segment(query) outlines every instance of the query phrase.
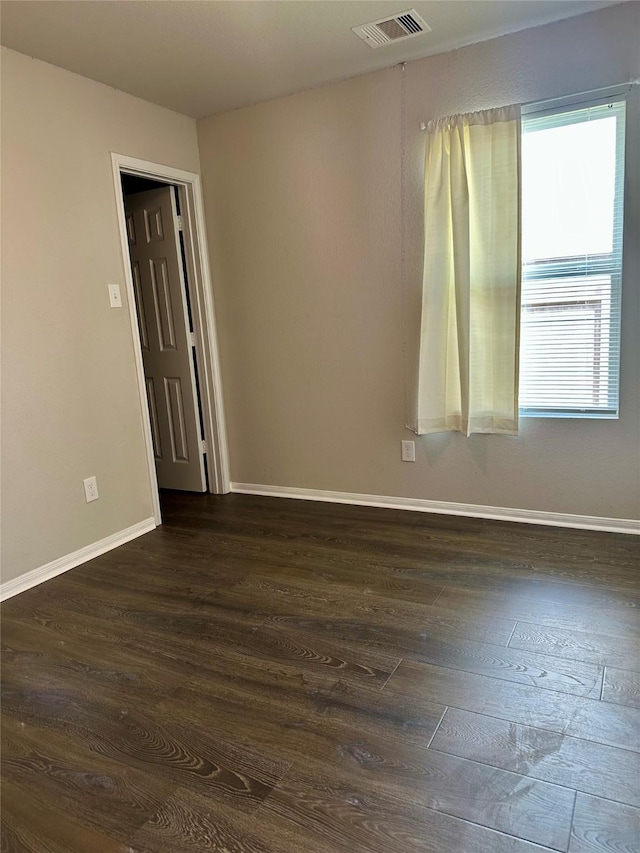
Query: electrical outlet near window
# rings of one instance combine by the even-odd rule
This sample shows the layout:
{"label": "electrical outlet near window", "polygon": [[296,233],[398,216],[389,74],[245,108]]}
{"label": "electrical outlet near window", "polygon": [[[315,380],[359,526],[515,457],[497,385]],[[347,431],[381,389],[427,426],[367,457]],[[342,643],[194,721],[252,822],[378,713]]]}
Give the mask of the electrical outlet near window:
{"label": "electrical outlet near window", "polygon": [[83,482],[86,501],[88,503],[97,500],[99,496],[97,484],[97,480],[95,476],[83,480]]}
{"label": "electrical outlet near window", "polygon": [[401,450],[402,461],[409,462],[415,462],[415,442],[410,440],[401,442],[402,452]]}

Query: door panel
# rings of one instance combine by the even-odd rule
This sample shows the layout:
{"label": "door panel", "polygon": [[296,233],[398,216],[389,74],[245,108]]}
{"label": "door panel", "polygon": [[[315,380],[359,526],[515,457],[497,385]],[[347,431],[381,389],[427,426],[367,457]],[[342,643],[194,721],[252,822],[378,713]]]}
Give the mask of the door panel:
{"label": "door panel", "polygon": [[141,347],[144,352],[149,350],[149,346],[146,315],[142,295],[140,273],[139,263],[137,260],[132,266],[132,274],[134,290],[134,294],[136,305],[136,309]]}
{"label": "door panel", "polygon": [[159,345],[161,351],[176,350],[176,343],[173,311],[166,259],[151,259],[149,267],[152,285],[153,297],[158,334]]}
{"label": "door panel", "polygon": [[149,409],[153,448],[154,452],[155,461],[162,460],[162,449],[160,441],[156,396],[155,395],[155,386],[152,377],[146,377],[146,382],[147,398]]}
{"label": "door panel", "polygon": [[186,435],[181,383],[179,377],[165,378],[165,385],[166,401],[171,439],[172,455],[173,462],[181,462],[188,461],[189,457]]}
{"label": "door panel", "polygon": [[192,346],[189,325],[175,201],[171,186],[125,197],[127,229],[134,289],[146,382],[152,437],[159,487],[192,491],[206,491],[206,484]]}

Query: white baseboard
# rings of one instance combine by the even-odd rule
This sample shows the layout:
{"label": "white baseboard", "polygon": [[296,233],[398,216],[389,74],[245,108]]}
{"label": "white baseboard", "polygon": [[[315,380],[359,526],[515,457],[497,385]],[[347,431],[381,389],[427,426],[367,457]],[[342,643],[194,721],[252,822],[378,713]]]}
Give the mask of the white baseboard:
{"label": "white baseboard", "polygon": [[8,581],[0,586],[0,601],[3,601],[105,553],[129,541],[155,529],[156,525],[154,518],[149,518],[98,541]]}
{"label": "white baseboard", "polygon": [[640,520],[623,519],[509,508],[447,502],[413,498],[392,497],[332,491],[239,483],[231,482],[231,491],[237,493],[349,504],[362,505],[440,514],[465,516],[524,523],[632,534],[640,534]]}

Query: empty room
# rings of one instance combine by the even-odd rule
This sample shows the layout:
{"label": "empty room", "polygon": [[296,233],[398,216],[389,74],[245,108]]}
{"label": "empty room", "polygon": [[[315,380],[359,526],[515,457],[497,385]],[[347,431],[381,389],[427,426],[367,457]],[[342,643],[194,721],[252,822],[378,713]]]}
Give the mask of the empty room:
{"label": "empty room", "polygon": [[640,1],[589,0],[1,0],[2,321],[1,814],[4,853],[640,853]]}

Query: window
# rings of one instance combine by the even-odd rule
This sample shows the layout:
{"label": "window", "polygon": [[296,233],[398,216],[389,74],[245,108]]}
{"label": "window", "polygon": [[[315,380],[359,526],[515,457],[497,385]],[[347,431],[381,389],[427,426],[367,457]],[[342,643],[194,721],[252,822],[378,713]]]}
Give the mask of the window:
{"label": "window", "polygon": [[523,260],[520,367],[520,411],[522,415],[554,417],[618,417],[623,202],[625,102],[621,101],[524,115],[522,121],[522,254]]}

